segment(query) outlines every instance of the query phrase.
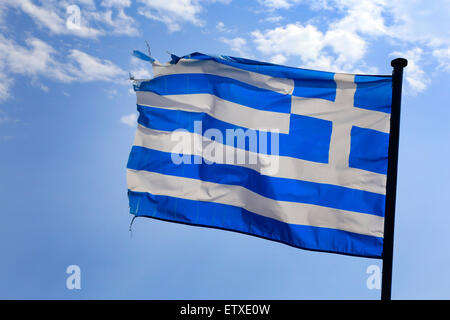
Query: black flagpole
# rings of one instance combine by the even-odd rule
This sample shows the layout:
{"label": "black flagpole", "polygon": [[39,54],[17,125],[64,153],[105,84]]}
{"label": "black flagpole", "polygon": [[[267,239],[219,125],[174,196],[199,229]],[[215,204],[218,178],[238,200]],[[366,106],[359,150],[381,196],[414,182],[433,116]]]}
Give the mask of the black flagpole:
{"label": "black flagpole", "polygon": [[388,155],[388,164],[385,211],[384,232],[383,254],[382,256],[383,262],[382,277],[381,300],[391,300],[392,273],[393,257],[394,231],[396,194],[398,158],[399,140],[400,116],[403,70],[407,65],[407,60],[402,58],[398,58],[391,61],[391,66],[393,67],[392,80],[392,97],[389,144]]}

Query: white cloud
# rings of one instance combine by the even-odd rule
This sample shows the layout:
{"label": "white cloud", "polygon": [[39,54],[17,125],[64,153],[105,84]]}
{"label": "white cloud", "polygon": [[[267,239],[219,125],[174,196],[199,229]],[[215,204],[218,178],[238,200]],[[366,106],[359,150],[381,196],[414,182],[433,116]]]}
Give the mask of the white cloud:
{"label": "white cloud", "polygon": [[[4,0],[4,6],[10,6],[20,10],[32,18],[38,26],[48,29],[52,34],[63,35],[72,35],[87,38],[95,38],[109,34],[134,36],[139,35],[136,25],[136,21],[125,13],[125,9],[131,5],[131,0],[103,0],[100,5],[106,9],[100,10],[96,8],[95,3],[91,0],[66,1],[46,0],[39,5],[30,0]],[[96,25],[95,28],[90,25]]]}
{"label": "white cloud", "polygon": [[18,8],[28,15],[39,25],[49,29],[51,33],[58,34],[71,34],[82,37],[89,37],[94,38],[104,33],[103,31],[98,29],[92,28],[87,25],[87,22],[81,14],[80,19],[80,26],[77,28],[68,28],[66,22],[68,16],[66,12],[66,7],[60,7],[57,2],[51,1],[44,2],[42,6],[36,5],[31,0],[6,0],[6,4]]}
{"label": "white cloud", "polygon": [[235,52],[241,56],[242,57],[247,57],[247,58],[251,57],[251,55],[248,50],[247,47],[247,42],[244,38],[240,37],[230,38],[230,39],[221,37],[220,40],[221,41],[226,44],[230,46],[231,50]]}
{"label": "white cloud", "polygon": [[73,75],[75,75],[77,80],[82,82],[91,81],[108,81],[112,82],[117,81],[122,77],[126,75],[125,71],[120,68],[108,60],[100,59],[92,56],[84,52],[75,49],[70,51],[69,57],[72,61],[72,64],[68,68]]}
{"label": "white cloud", "polygon": [[130,72],[135,79],[148,79],[152,78],[152,75],[150,71],[146,68],[140,68],[136,69],[132,69],[132,71]]}
{"label": "white cloud", "polygon": [[387,32],[383,15],[382,15],[385,10],[386,2],[385,0],[336,0],[336,6],[346,14],[342,19],[338,20],[332,24],[330,29],[335,30],[344,30],[353,33],[359,33],[373,36],[386,34]]}
{"label": "white cloud", "polygon": [[439,68],[442,68],[443,70],[450,71],[450,47],[446,47],[448,48],[435,49],[432,54],[438,60],[439,64]]}
{"label": "white cloud", "polygon": [[280,27],[262,32],[257,30],[252,33],[257,49],[264,54],[269,55],[283,54],[284,55],[300,55],[304,61],[312,60],[317,58],[324,45],[323,41],[324,35],[315,26],[309,25],[303,26],[299,24],[289,24],[284,27]]}
{"label": "white cloud", "polygon": [[132,113],[132,114],[122,116],[120,119],[120,122],[124,124],[132,127],[136,127],[137,123],[137,119],[138,117],[136,113]]}
{"label": "white cloud", "polygon": [[103,0],[101,4],[102,6],[111,8],[112,7],[129,7],[131,4],[131,0]]}
{"label": "white cloud", "polygon": [[[329,30],[325,34],[313,25],[309,24],[304,26],[298,23],[296,24],[290,24],[262,31],[258,30],[252,32],[253,41],[258,51],[267,56],[271,62],[281,64],[285,63],[289,57],[300,57],[302,67],[313,68],[324,70],[345,71],[349,72],[354,70],[354,63],[358,61],[364,56],[366,49],[366,44],[364,40],[356,34],[342,30]],[[332,50],[333,55],[329,52],[328,48]]]}
{"label": "white cloud", "polygon": [[200,18],[200,14],[204,11],[203,5],[205,5],[217,3],[225,5],[231,4],[232,0],[137,0],[141,5],[138,9],[138,13],[152,20],[159,21],[165,24],[170,32],[180,31],[182,23],[190,23],[196,26],[204,26],[205,22]]}
{"label": "white cloud", "polygon": [[317,0],[313,1],[291,0],[258,0],[263,6],[275,9],[285,9],[301,3],[306,4],[313,10],[328,10],[344,14],[344,16],[330,25],[330,29],[334,29],[345,30],[362,34],[374,36],[387,36],[398,39],[409,41],[420,41],[430,45],[449,44],[450,40],[450,2],[447,0],[435,0],[431,1],[425,0],[398,0],[394,1],[382,0]]}
{"label": "white cloud", "polygon": [[39,75],[43,75],[55,78],[62,81],[69,81],[73,79],[64,72],[60,72],[60,66],[57,66],[52,57],[56,51],[46,43],[36,38],[28,38],[26,41],[27,46],[20,46],[13,41],[0,35],[0,72],[1,76],[0,85],[0,100],[5,100],[10,97],[9,91],[14,81],[12,75],[17,74],[33,77]]}
{"label": "white cloud", "polygon": [[226,5],[230,4],[233,1],[231,0],[205,0],[205,2],[216,3],[218,3]]}
{"label": "white cloud", "polygon": [[[94,0],[77,0],[73,1],[70,1],[70,3],[76,2],[77,3],[88,6],[88,7],[95,8],[95,4]],[[48,0],[46,1],[50,1],[52,0]]]}
{"label": "white cloud", "polygon": [[36,77],[31,77],[30,82],[31,85],[39,88],[40,89],[45,92],[49,92],[49,87],[43,83]]}
{"label": "white cloud", "polygon": [[232,28],[226,27],[224,23],[221,21],[220,21],[216,24],[216,28],[219,32],[224,33],[235,33],[237,30],[237,28]]}
{"label": "white cloud", "polygon": [[407,92],[414,95],[423,91],[427,88],[430,83],[430,79],[421,67],[420,64],[423,55],[423,51],[420,47],[416,47],[410,50],[402,52],[395,52],[391,53],[391,56],[396,57],[405,57],[408,61],[408,65],[404,72],[407,86],[406,87]]}
{"label": "white cloud", "polygon": [[8,78],[9,77],[5,74],[0,73],[0,102],[7,100],[10,96],[9,90],[12,83],[12,80]]}
{"label": "white cloud", "polygon": [[449,0],[436,0],[432,1],[422,0],[398,0],[394,1],[382,0],[325,0],[322,7],[328,9],[332,8],[337,9],[344,13],[344,17],[333,24],[331,28],[347,30],[370,36],[385,36],[396,41],[414,43],[420,42],[422,45],[434,47],[445,45],[450,45],[450,6]]}
{"label": "white cloud", "polygon": [[[424,60],[425,55],[430,55],[435,58],[441,70],[450,71],[450,4],[449,0],[438,0],[431,2],[423,0],[399,0],[395,1],[381,0],[323,0],[311,2],[296,0],[259,0],[260,4],[272,11],[280,9],[287,9],[297,4],[307,5],[313,10],[327,10],[336,14],[338,18],[328,21],[325,29],[319,27],[320,20],[312,19],[305,23],[291,23],[271,29],[262,30],[256,30],[251,34],[253,42],[257,50],[270,61],[278,63],[284,63],[290,58],[299,58],[300,66],[304,67],[346,72],[377,72],[376,68],[367,65],[364,60],[372,44],[381,40],[388,43],[394,47],[400,44],[404,49],[402,53],[413,61],[405,71],[407,83],[410,91],[417,92],[425,90],[430,83],[430,79],[425,75],[423,69],[419,66]],[[279,18],[272,20],[279,22]]]}
{"label": "white cloud", "polygon": [[264,19],[260,20],[260,22],[266,22],[275,23],[279,22],[284,19],[283,17],[278,15],[279,16],[270,16]]}
{"label": "white cloud", "polygon": [[[140,34],[136,26],[137,24],[134,19],[127,15],[124,10],[123,7],[119,6],[116,11],[118,12],[114,15],[113,10],[109,9],[103,12],[93,12],[89,13],[93,20],[103,23],[111,28],[110,32],[114,34],[121,35],[136,36]],[[108,4],[109,6],[112,4]]]}
{"label": "white cloud", "polygon": [[340,64],[351,64],[358,61],[362,59],[366,52],[366,41],[357,34],[346,30],[338,29],[333,29],[326,32],[324,40],[324,44],[330,46],[333,50],[333,52],[338,56],[336,61]]}
{"label": "white cloud", "polygon": [[[71,82],[104,81],[117,83],[121,83],[121,79],[125,79],[127,73],[110,61],[94,57],[80,50],[71,50],[69,54],[63,57],[51,46],[45,42],[37,38],[32,37],[25,40],[26,46],[19,45],[15,42],[0,35],[0,100],[7,100],[10,96],[9,91],[14,82],[13,77],[14,74],[28,76],[32,85],[40,82],[36,80],[37,76],[67,83]],[[45,91],[48,91],[48,87],[42,83],[38,86]]]}
{"label": "white cloud", "polygon": [[139,59],[134,57],[131,57],[131,62],[132,68],[130,72],[132,76],[136,79],[148,79],[152,78],[152,72],[150,64]]}
{"label": "white cloud", "polygon": [[138,13],[148,18],[162,22],[167,26],[170,32],[181,30],[181,22],[189,22],[198,26],[203,26],[204,22],[198,17],[199,13],[203,10],[198,0],[138,0],[143,5],[138,9]]}
{"label": "white cloud", "polygon": [[328,55],[322,54],[316,59],[310,61],[302,62],[301,67],[320,70],[328,71],[332,70],[337,72],[341,71],[345,71],[338,67],[337,65],[334,58]]}
{"label": "white cloud", "polygon": [[[268,56],[271,61],[283,61],[282,57],[300,57],[302,66],[307,67],[349,72],[354,71],[356,65],[364,64],[362,60],[366,54],[370,37],[382,35],[387,32],[382,14],[385,0],[336,0],[332,1],[320,1],[310,5],[314,10],[331,8],[344,13],[343,17],[329,23],[327,30],[322,31],[312,22],[305,24],[296,23],[262,31],[257,30],[252,33],[253,40],[258,51]],[[265,1],[263,5],[279,8],[289,7],[302,1]]]}
{"label": "white cloud", "polygon": [[52,56],[56,51],[48,44],[36,38],[28,38],[26,41],[27,47],[21,46],[9,39],[7,39],[0,35],[0,56],[4,63],[3,67],[7,67],[10,72],[25,75],[34,75],[40,73],[48,73],[58,77],[61,81],[64,77],[56,73],[54,69],[49,67],[53,62]]}
{"label": "white cloud", "polygon": [[423,0],[417,0],[413,1],[407,0],[390,1],[386,6],[387,9],[393,16],[394,23],[390,26],[392,36],[412,42],[419,41],[434,46],[445,44],[450,44],[450,2],[447,0],[435,0],[431,1]]}
{"label": "white cloud", "polygon": [[[63,35],[73,35],[88,38],[94,38],[111,34],[121,35],[136,36],[140,34],[138,29],[136,20],[124,11],[132,5],[132,0],[102,0],[99,5],[104,9],[97,8],[93,0],[48,0],[37,3],[32,0],[2,0],[0,7],[15,7],[29,16],[40,26],[49,30],[52,34]],[[181,30],[182,23],[190,23],[197,26],[202,26],[206,23],[198,16],[204,11],[203,6],[216,3],[228,5],[232,0],[138,0],[137,13],[147,18],[162,22],[167,26],[170,32]],[[227,30],[234,32],[235,28]],[[2,20],[1,11],[0,12],[0,21]]]}
{"label": "white cloud", "polygon": [[224,23],[221,21],[217,23],[216,28],[217,29],[220,31],[225,31],[226,29]]}
{"label": "white cloud", "polygon": [[51,32],[56,33],[62,33],[67,30],[65,30],[65,21],[57,14],[53,11],[48,10],[40,6],[35,5],[34,3],[28,0],[19,0],[15,1],[7,1],[8,4],[13,5],[19,8],[28,15],[32,18],[38,23],[48,28]]}
{"label": "white cloud", "polygon": [[270,60],[270,62],[277,64],[284,64],[287,60],[287,59],[284,55],[280,54],[276,54],[276,55],[271,57]]}
{"label": "white cloud", "polygon": [[301,2],[301,0],[259,0],[260,3],[264,6],[270,9],[287,9],[296,4]]}

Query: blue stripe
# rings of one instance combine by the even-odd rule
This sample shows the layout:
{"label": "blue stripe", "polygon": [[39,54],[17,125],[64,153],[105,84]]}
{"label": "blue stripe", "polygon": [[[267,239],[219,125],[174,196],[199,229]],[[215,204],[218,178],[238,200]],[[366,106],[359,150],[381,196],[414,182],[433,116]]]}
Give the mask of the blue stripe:
{"label": "blue stripe", "polygon": [[[293,95],[295,96],[326,99],[331,101],[335,101],[336,91],[336,84],[334,80],[334,73],[282,66],[280,65],[241,58],[226,56],[207,55],[200,53],[193,53],[182,57],[187,59],[210,60],[229,66],[274,77],[286,78],[294,80],[294,90]],[[176,57],[171,63],[177,63],[180,58]]]}
{"label": "blue stripe", "polygon": [[334,229],[288,224],[256,214],[239,207],[209,202],[196,201],[172,197],[128,191],[130,211],[134,216],[142,216],[193,225],[217,228],[244,233],[284,243],[298,248],[376,258],[380,258],[382,253],[383,239]]}
{"label": "blue stripe", "polygon": [[382,174],[387,174],[389,138],[389,134],[370,129],[353,126],[351,132],[351,141],[349,161],[349,167],[357,168]]}
{"label": "blue stripe", "polygon": [[391,113],[392,93],[392,77],[355,75],[355,82],[357,86],[354,99],[354,106],[360,108],[378,111],[387,113]]}
{"label": "blue stripe", "polygon": [[291,96],[287,94],[282,94],[277,92],[256,87],[231,78],[224,77],[208,74],[173,74],[175,75],[160,76],[148,81],[143,81],[136,89],[139,91],[150,91],[160,95],[197,94],[211,94],[225,100],[249,107],[261,110],[284,113],[290,113],[291,107]]}
{"label": "blue stripe", "polygon": [[[300,115],[290,114],[290,134],[279,134],[279,155],[292,157],[322,163],[328,163],[328,157],[332,128],[332,122],[324,120]],[[194,132],[194,121],[202,121],[202,134],[208,129],[214,128],[222,132],[224,138],[226,135],[226,129],[239,129],[253,131],[246,128],[227,123],[217,119],[205,113],[200,113],[178,110],[164,109],[137,105],[139,113],[138,123],[148,128],[165,131],[173,131],[182,128],[190,132]],[[249,150],[248,144],[244,150]],[[272,143],[268,141],[268,147]],[[228,144],[232,146],[237,146],[234,144]]]}
{"label": "blue stripe", "polygon": [[174,164],[171,158],[172,153],[158,151],[138,146],[133,146],[127,167],[136,170],[144,170],[167,175],[189,178],[221,184],[241,186],[270,199],[310,204],[380,216],[384,216],[385,196],[380,194],[338,186],[284,178],[262,175],[258,172],[249,168],[228,164],[209,164],[203,163],[194,165],[194,156],[186,156],[189,162],[182,164]]}
{"label": "blue stripe", "polygon": [[337,85],[333,78],[329,79],[320,79],[304,77],[306,78],[302,78],[294,79],[294,87],[293,96],[296,96],[308,98],[317,98],[329,100],[334,102],[336,95],[336,89]]}

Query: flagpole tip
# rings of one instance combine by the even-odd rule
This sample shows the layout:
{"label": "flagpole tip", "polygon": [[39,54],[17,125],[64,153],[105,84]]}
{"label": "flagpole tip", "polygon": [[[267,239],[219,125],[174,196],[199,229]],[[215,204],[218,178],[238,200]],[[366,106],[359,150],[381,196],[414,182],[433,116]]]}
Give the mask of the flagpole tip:
{"label": "flagpole tip", "polygon": [[407,59],[401,58],[397,58],[391,61],[391,66],[395,68],[402,68],[406,67],[408,63]]}

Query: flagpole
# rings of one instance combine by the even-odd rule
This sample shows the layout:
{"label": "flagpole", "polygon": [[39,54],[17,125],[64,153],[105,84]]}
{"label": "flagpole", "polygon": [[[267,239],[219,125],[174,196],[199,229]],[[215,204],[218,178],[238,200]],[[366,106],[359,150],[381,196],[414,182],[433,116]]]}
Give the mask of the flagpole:
{"label": "flagpole", "polygon": [[391,61],[391,66],[393,67],[392,78],[392,98],[388,158],[388,165],[386,195],[385,216],[384,225],[383,260],[382,279],[381,300],[391,300],[392,274],[394,235],[395,211],[397,179],[399,139],[401,99],[403,72],[403,68],[407,66],[407,60],[402,58],[398,58]]}

